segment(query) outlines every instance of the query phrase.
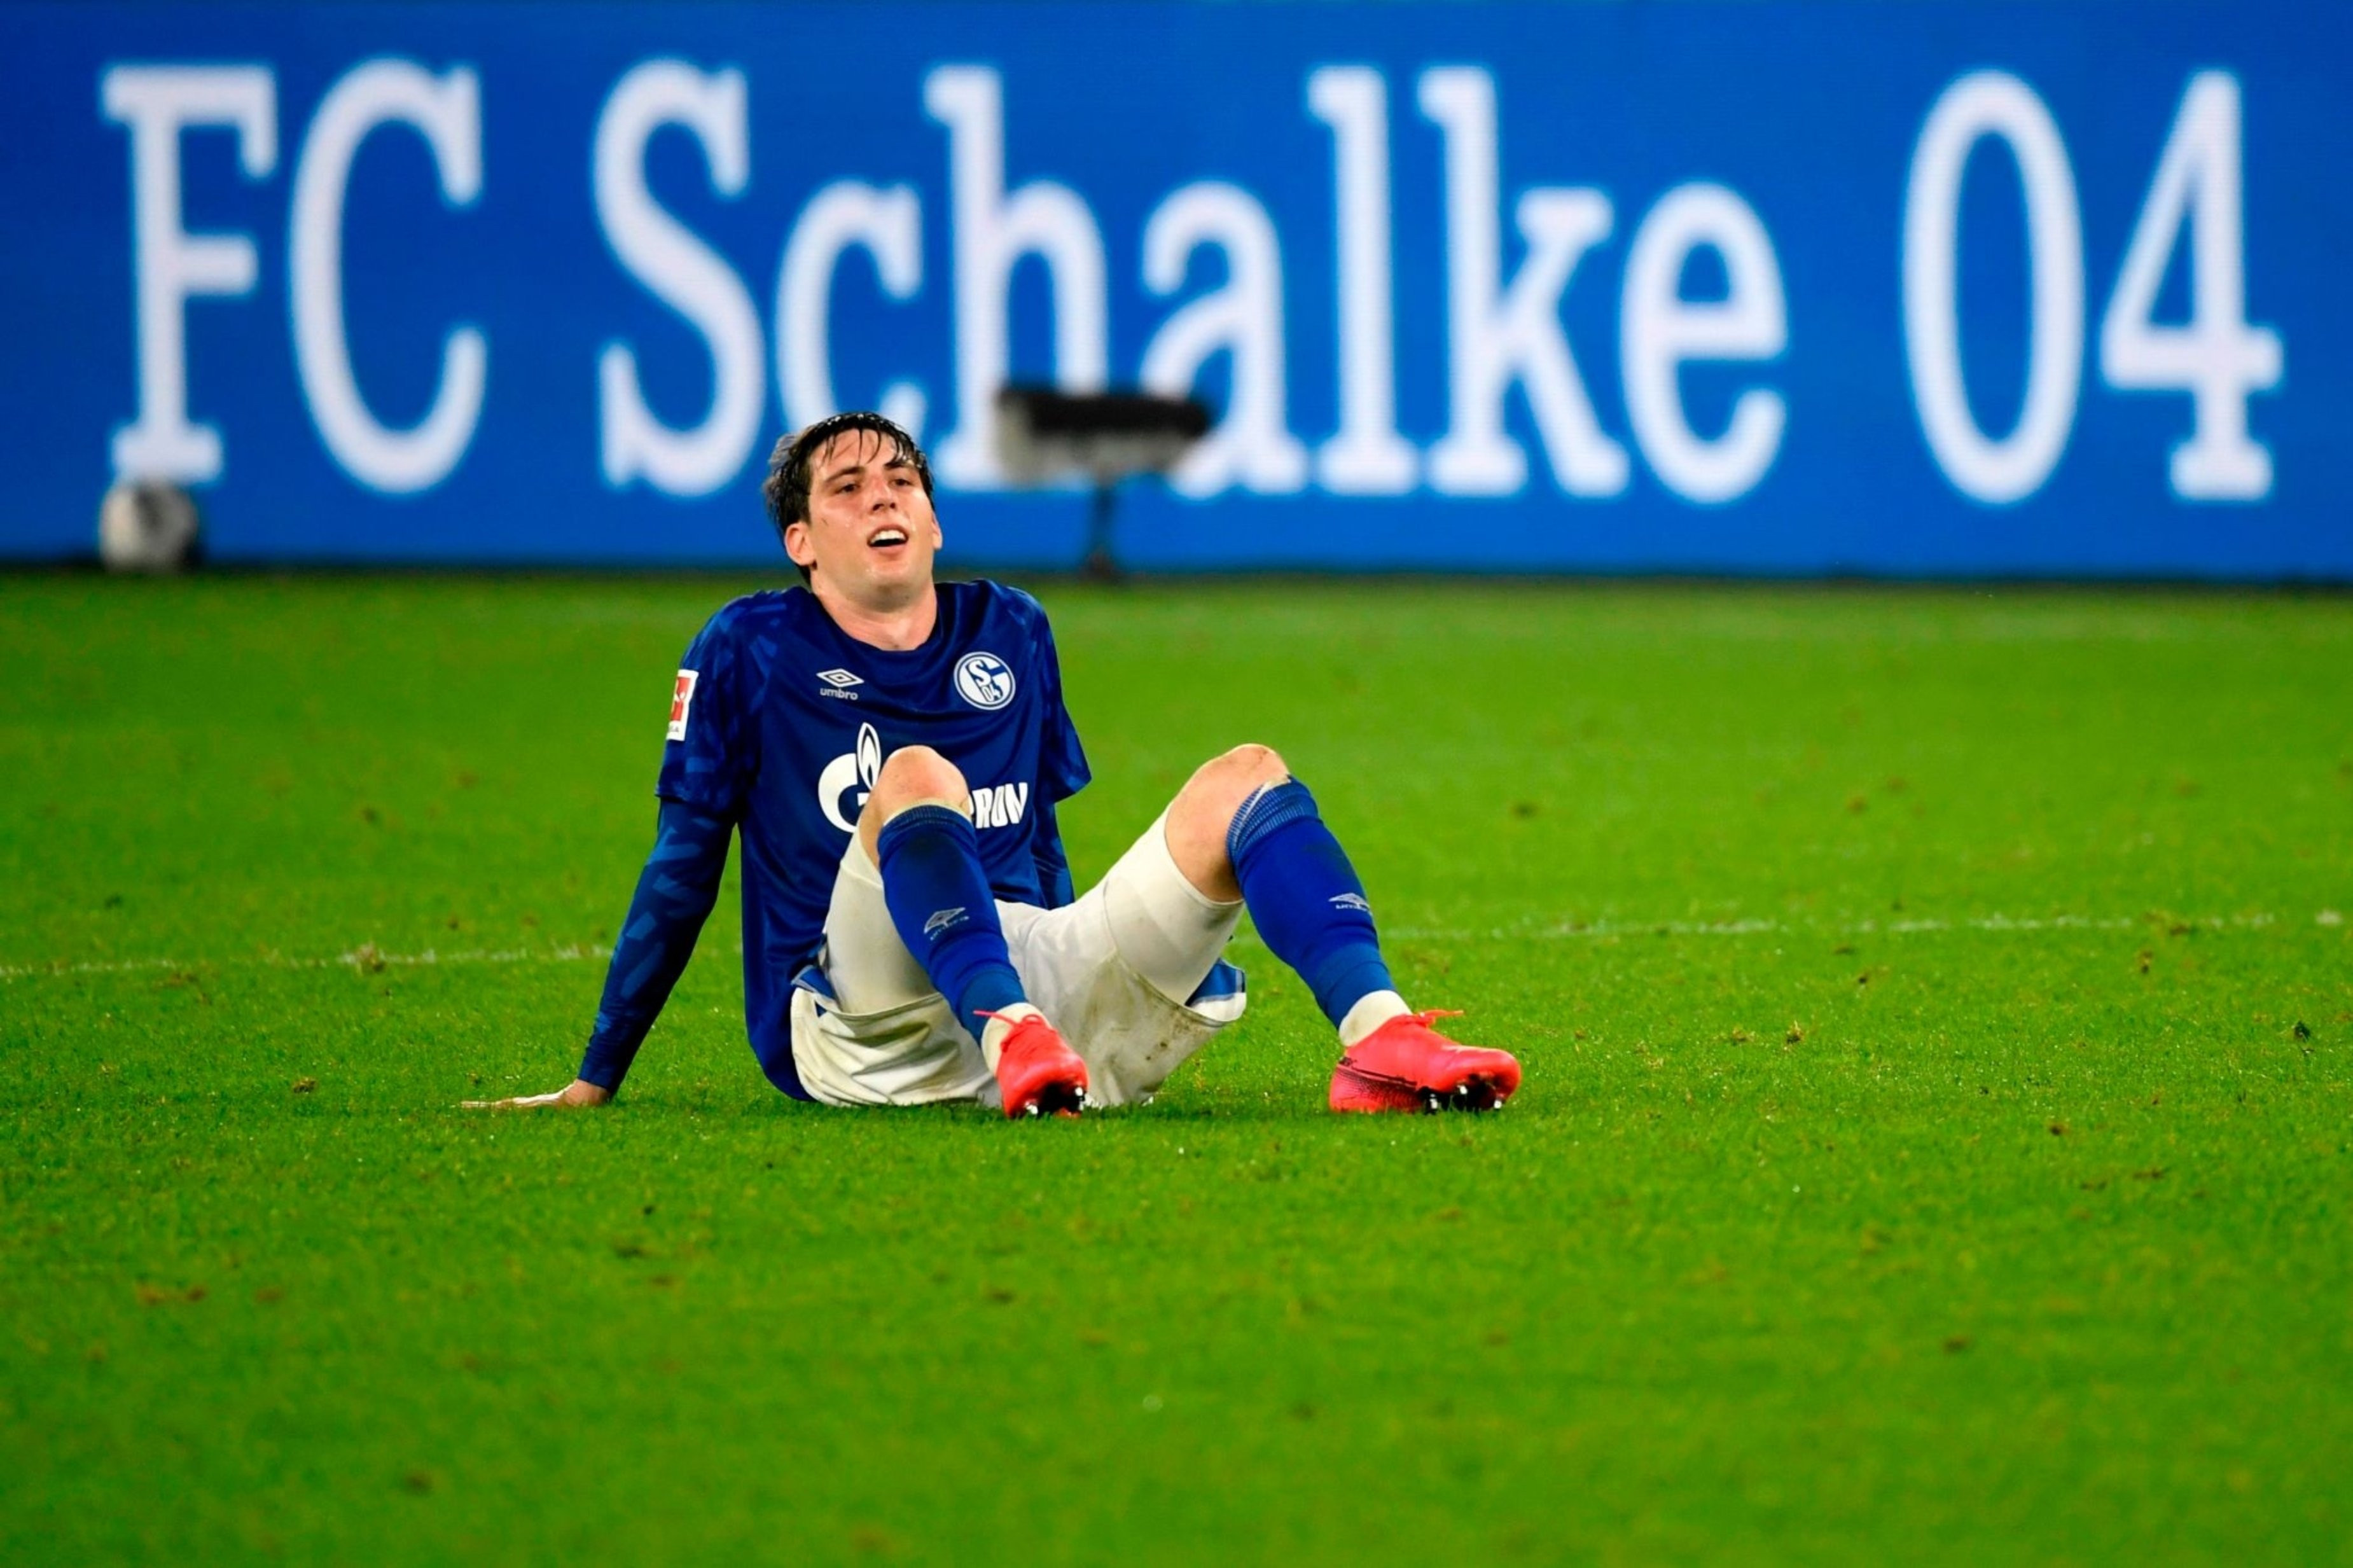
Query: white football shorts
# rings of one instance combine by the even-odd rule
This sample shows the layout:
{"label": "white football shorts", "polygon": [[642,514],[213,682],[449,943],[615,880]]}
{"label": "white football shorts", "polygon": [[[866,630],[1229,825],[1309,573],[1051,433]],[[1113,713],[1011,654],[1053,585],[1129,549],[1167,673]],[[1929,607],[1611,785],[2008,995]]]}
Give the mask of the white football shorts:
{"label": "white football shorts", "polygon": [[[1013,965],[1029,995],[1088,1065],[1090,1103],[1110,1107],[1143,1100],[1221,1027],[1240,1016],[1247,1004],[1240,972],[1219,962],[1243,907],[1209,900],[1184,878],[1166,847],[1164,813],[1094,887],[1070,905],[1052,910],[1001,900],[996,904]],[[902,942],[888,912],[879,870],[854,835],[838,870],[815,973],[805,973],[791,1000],[794,1061],[804,1087],[818,1101],[843,1106],[912,1105],[950,1100],[1002,1101],[978,1046]]]}

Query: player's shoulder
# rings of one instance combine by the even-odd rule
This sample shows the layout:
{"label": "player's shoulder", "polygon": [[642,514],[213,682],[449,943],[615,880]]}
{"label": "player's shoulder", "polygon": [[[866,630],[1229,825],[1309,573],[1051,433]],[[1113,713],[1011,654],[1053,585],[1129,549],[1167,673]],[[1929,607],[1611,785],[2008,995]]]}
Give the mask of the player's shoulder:
{"label": "player's shoulder", "polygon": [[779,637],[797,629],[815,600],[804,588],[757,591],[730,600],[709,617],[694,642],[697,648],[726,647],[732,649],[753,645],[772,645]]}
{"label": "player's shoulder", "polygon": [[956,624],[975,629],[1008,627],[1028,637],[1046,637],[1051,632],[1045,609],[1036,597],[1018,588],[983,578],[943,584],[940,588],[949,597],[951,616]]}

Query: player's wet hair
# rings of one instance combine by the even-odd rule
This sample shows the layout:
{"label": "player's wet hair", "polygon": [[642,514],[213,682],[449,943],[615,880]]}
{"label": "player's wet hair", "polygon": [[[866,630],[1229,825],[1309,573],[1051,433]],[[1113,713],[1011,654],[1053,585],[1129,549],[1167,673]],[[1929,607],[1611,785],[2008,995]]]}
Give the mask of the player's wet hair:
{"label": "player's wet hair", "polygon": [[[786,529],[793,522],[807,521],[815,458],[832,438],[847,432],[868,432],[892,446],[893,459],[909,465],[915,472],[928,500],[934,494],[933,479],[925,454],[907,431],[876,411],[852,411],[837,414],[780,438],[774,448],[762,489],[766,509],[782,543]],[[805,583],[810,578],[809,568],[794,563]]]}

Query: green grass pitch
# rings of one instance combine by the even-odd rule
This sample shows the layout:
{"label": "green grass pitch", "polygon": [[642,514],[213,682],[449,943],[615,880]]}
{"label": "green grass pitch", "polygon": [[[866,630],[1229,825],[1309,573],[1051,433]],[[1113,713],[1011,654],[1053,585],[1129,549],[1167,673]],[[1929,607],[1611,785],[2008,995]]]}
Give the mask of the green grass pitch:
{"label": "green grass pitch", "polygon": [[1071,1124],[1008,1124],[971,1110],[847,1113],[787,1103],[762,1082],[742,1038],[734,886],[617,1107],[566,1118],[462,1113],[460,1099],[566,1081],[653,822],[650,788],[675,655],[733,580],[229,577],[159,584],[34,574],[0,582],[0,1562],[1793,1561],[2353,1562],[2353,601],[2325,596],[1772,587],[1222,584],[1045,589],[1097,781],[1065,817],[1081,879],[1098,874],[1204,755],[1247,739],[1282,750],[1360,860],[1409,995],[1525,1061],[1522,1097],[1499,1117],[1338,1120],[1321,1109],[1333,1044],[1303,990],[1244,931],[1252,1008],[1148,1107]]}

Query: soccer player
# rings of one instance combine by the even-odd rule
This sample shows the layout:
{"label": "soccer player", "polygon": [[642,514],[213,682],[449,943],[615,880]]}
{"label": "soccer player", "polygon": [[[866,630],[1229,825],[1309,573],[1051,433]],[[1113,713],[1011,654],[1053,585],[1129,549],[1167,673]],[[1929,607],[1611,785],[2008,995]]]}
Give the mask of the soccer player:
{"label": "soccer player", "polygon": [[741,837],[746,1028],[764,1072],[786,1094],[846,1107],[977,1100],[1018,1117],[1141,1101],[1244,1006],[1243,976],[1221,957],[1245,908],[1271,950],[1303,978],[1341,1039],[1328,1101],[1335,1110],[1492,1110],[1516,1090],[1521,1069],[1506,1052],[1456,1046],[1399,996],[1383,959],[1364,888],[1304,786],[1265,745],[1242,745],[1206,763],[1094,889],[1075,899],[1055,811],[1092,776],[1063,699],[1052,632],[1033,597],[988,582],[935,584],[934,560],[943,542],[926,458],[907,433],[875,413],[845,413],[778,442],[763,490],[804,587],[735,599],[691,643],[677,678],[659,784],[659,834],[615,945],[599,1011],[575,1081],[560,1091],[486,1103],[498,1108],[601,1105],[617,1090],[714,903],[732,834]]}

